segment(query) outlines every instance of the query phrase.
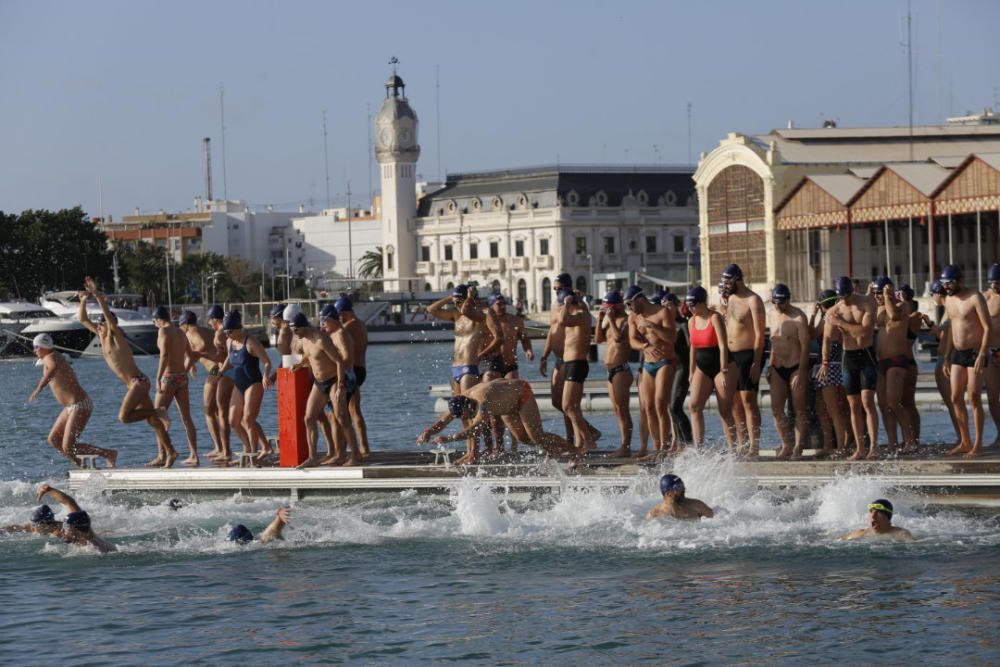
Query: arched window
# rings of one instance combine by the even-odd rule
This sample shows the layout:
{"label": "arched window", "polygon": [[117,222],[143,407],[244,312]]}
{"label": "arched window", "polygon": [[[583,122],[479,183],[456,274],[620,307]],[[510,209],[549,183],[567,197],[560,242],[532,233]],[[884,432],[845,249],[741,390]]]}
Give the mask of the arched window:
{"label": "arched window", "polygon": [[551,283],[548,278],[544,278],[541,283],[541,297],[542,311],[551,311],[552,300]]}
{"label": "arched window", "polygon": [[426,292],[430,292],[432,291],[432,287],[430,283],[425,283],[424,286],[424,291]]}
{"label": "arched window", "polygon": [[494,293],[500,293],[501,289],[500,281],[498,279],[494,279],[491,284],[491,291]]}
{"label": "arched window", "polygon": [[519,279],[517,286],[517,299],[521,302],[527,303],[527,287],[525,279]]}
{"label": "arched window", "polygon": [[576,286],[576,290],[583,294],[588,294],[587,284],[587,280],[582,274],[576,278],[575,284]]}
{"label": "arched window", "polygon": [[450,293],[453,289],[454,287],[454,283],[452,282],[448,282],[446,286],[446,290]]}

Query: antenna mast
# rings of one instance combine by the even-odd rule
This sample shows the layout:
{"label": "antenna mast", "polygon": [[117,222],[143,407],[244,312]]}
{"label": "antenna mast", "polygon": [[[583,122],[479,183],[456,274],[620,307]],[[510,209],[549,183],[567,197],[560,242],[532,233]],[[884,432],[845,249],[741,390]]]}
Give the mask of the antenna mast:
{"label": "antenna mast", "polygon": [[689,165],[693,164],[692,159],[692,103],[688,102],[686,107],[687,115],[687,141],[688,163]]}
{"label": "antenna mast", "polygon": [[442,181],[441,162],[441,150],[440,111],[440,99],[439,92],[440,88],[439,81],[439,65],[435,65],[435,92],[436,114],[436,140],[437,174],[438,180]]}
{"label": "antenna mast", "polygon": [[908,0],[906,25],[907,29],[907,38],[906,42],[907,54],[908,82],[908,117],[909,139],[909,159],[912,163],[914,159],[913,138],[914,111],[913,92],[912,39],[912,35],[911,26],[912,22],[911,9],[911,2]]}
{"label": "antenna mast", "polygon": [[324,109],[322,113],[323,136],[324,142],[325,179],[326,197],[326,206],[329,210],[331,206],[330,191],[329,160],[328,139],[326,117],[326,109]]}
{"label": "antenna mast", "polygon": [[372,125],[371,106],[369,101],[366,105],[367,119],[366,130],[368,145],[367,155],[368,165],[368,204],[371,208],[373,201],[373,194],[372,161],[373,156],[372,137]]}
{"label": "antenna mast", "polygon": [[224,101],[224,91],[222,82],[220,81],[219,91],[220,97],[220,110],[221,132],[222,169],[224,194],[224,200],[228,200],[227,176],[226,167],[226,155],[225,132]]}

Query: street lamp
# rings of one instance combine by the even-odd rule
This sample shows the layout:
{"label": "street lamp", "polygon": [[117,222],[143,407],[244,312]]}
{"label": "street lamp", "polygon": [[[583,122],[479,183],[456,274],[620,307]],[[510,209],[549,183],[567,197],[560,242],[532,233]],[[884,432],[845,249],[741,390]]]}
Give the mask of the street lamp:
{"label": "street lamp", "polygon": [[593,255],[587,252],[586,257],[588,261],[589,269],[589,273],[590,293],[592,296],[596,294],[596,287],[593,270]]}

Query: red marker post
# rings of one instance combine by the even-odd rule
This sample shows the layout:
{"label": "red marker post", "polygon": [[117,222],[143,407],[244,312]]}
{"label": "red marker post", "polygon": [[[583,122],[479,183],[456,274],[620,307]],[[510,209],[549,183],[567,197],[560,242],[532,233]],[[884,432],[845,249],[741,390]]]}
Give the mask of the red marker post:
{"label": "red marker post", "polygon": [[280,467],[295,467],[308,459],[308,446],[304,418],[308,397],[312,386],[309,370],[304,367],[296,371],[285,368],[278,368],[277,375],[278,414],[279,429]]}

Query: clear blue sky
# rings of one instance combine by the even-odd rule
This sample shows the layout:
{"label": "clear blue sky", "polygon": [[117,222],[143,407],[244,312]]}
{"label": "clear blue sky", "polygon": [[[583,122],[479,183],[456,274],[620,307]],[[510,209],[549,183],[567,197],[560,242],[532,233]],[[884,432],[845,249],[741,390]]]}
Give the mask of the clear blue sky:
{"label": "clear blue sky", "polygon": [[[363,198],[368,192],[367,104],[375,114],[383,98],[389,56],[397,55],[409,98],[421,119],[419,172],[426,178],[437,177],[435,67],[440,71],[441,164],[447,172],[565,162],[686,163],[688,155],[686,104],[693,104],[693,154],[713,148],[727,131],[763,132],[793,119],[798,126],[816,126],[833,117],[842,125],[906,125],[905,0],[638,2],[585,1],[565,2],[215,2],[163,1],[67,2],[0,0],[0,209],[57,208],[79,204],[96,216],[100,181],[105,211],[119,217],[134,210],[184,210],[203,189],[201,138],[212,137],[216,196],[222,195],[219,84],[225,85],[228,196],[260,205],[326,204],[321,112],[327,110],[332,194],[342,202],[346,175]],[[1000,104],[1000,3],[990,0],[913,0],[916,122],[935,123],[948,116]]]}

